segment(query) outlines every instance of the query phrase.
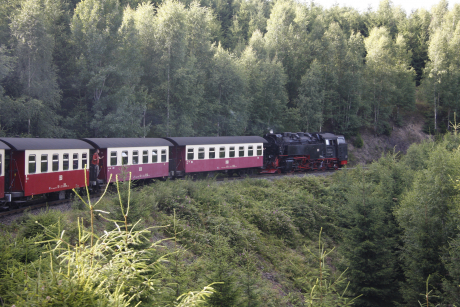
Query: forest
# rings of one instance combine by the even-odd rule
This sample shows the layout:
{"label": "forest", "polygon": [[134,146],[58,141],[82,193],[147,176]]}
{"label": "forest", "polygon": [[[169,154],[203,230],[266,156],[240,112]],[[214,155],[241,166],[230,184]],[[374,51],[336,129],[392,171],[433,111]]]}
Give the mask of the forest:
{"label": "forest", "polygon": [[0,222],[0,301],[3,306],[71,306],[252,307],[333,307],[344,306],[373,307],[377,306],[444,307],[460,306],[460,146],[460,136],[452,134],[412,145],[406,155],[388,153],[366,167],[339,170],[330,176],[288,176],[274,180],[248,178],[240,181],[217,182],[213,179],[201,180],[170,180],[145,186],[135,182],[125,182],[111,188],[101,201],[90,203],[83,194],[81,200],[75,196],[71,210],[63,212],[50,208],[38,213],[27,213],[9,225]]}
{"label": "forest", "polygon": [[20,136],[73,138],[84,137],[123,137],[261,135],[271,129],[275,131],[327,131],[353,136],[361,129],[370,129],[375,134],[391,134],[392,127],[404,125],[404,116],[414,111],[417,102],[422,108],[426,117],[426,132],[446,132],[454,113],[460,111],[460,25],[460,7],[458,3],[449,10],[447,1],[442,0],[429,11],[421,9],[408,14],[389,0],[383,0],[377,9],[361,13],[352,8],[336,6],[326,10],[313,2],[246,0],[156,1],[124,0],[9,0],[0,2],[0,136]]}

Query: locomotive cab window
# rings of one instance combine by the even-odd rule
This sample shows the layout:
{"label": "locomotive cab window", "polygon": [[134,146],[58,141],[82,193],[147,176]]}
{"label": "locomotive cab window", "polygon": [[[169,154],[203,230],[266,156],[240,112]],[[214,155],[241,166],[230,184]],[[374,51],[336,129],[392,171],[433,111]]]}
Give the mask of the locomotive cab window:
{"label": "locomotive cab window", "polygon": [[52,159],[52,170],[53,172],[58,171],[59,171],[59,155],[57,154],[53,154],[52,157],[53,161]]}
{"label": "locomotive cab window", "polygon": [[83,153],[82,156],[82,168],[84,168],[88,169],[89,165],[88,166],[87,153]]}
{"label": "locomotive cab window", "polygon": [[325,143],[326,145],[330,145],[330,140],[327,140],[326,138]]}
{"label": "locomotive cab window", "polygon": [[210,148],[209,149],[209,159],[214,159],[215,157],[215,149],[216,148],[212,147]]}
{"label": "locomotive cab window", "polygon": [[161,162],[166,162],[167,158],[166,151],[166,149],[162,149],[164,150],[161,150]]}
{"label": "locomotive cab window", "polygon": [[194,149],[192,148],[188,148],[187,153],[187,160],[193,160],[194,158]]}
{"label": "locomotive cab window", "polygon": [[226,147],[220,147],[219,152],[219,158],[224,158],[226,157],[225,148]]}
{"label": "locomotive cab window", "polygon": [[116,166],[117,164],[117,152],[115,151],[111,151],[110,158],[110,165],[112,166]]}
{"label": "locomotive cab window", "polygon": [[240,146],[239,149],[239,157],[244,157],[245,156],[244,153],[244,146]]}
{"label": "locomotive cab window", "polygon": [[138,164],[139,160],[138,153],[138,151],[133,151],[132,159],[132,163],[133,165]]}
{"label": "locomotive cab window", "polygon": [[204,159],[205,157],[205,149],[203,147],[199,147],[201,148],[198,148],[198,159]]}
{"label": "locomotive cab window", "polygon": [[78,154],[73,154],[73,170],[77,170],[78,168]]}
{"label": "locomotive cab window", "polygon": [[44,173],[48,171],[48,155],[46,154],[42,154],[41,157],[41,172]]}
{"label": "locomotive cab window", "polygon": [[68,153],[66,154],[67,153],[63,154],[63,170],[69,170],[69,155]]}
{"label": "locomotive cab window", "polygon": [[122,159],[122,165],[127,165],[128,163],[128,151],[122,151],[121,155]]}
{"label": "locomotive cab window", "polygon": [[262,145],[258,145],[257,148],[257,155],[260,156],[262,155]]}
{"label": "locomotive cab window", "polygon": [[229,157],[235,157],[235,146],[234,148],[233,146],[229,148]]}
{"label": "locomotive cab window", "polygon": [[143,158],[142,160],[144,164],[148,163],[148,150],[144,150],[143,153]]}
{"label": "locomotive cab window", "polygon": [[154,163],[158,162],[158,157],[157,150],[152,150],[152,163]]}
{"label": "locomotive cab window", "polygon": [[254,155],[253,152],[253,145],[249,145],[248,148],[248,156],[253,156]]}
{"label": "locomotive cab window", "polygon": [[29,174],[35,174],[36,172],[36,155],[29,155],[29,160],[28,164],[29,170]]}

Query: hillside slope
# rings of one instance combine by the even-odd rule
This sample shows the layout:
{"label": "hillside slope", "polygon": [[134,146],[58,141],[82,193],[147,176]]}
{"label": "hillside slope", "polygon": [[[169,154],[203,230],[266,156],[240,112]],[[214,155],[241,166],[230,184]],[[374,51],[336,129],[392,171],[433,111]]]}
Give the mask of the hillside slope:
{"label": "hillside slope", "polygon": [[394,127],[390,136],[384,135],[375,136],[371,130],[365,130],[360,133],[363,141],[363,146],[359,148],[355,146],[356,137],[350,139],[348,143],[349,155],[349,161],[351,165],[362,164],[367,164],[380,158],[382,153],[395,151],[396,152],[406,153],[411,144],[423,142],[422,141],[430,138],[430,136],[422,131],[425,119],[419,114],[406,119],[406,125],[402,127]]}

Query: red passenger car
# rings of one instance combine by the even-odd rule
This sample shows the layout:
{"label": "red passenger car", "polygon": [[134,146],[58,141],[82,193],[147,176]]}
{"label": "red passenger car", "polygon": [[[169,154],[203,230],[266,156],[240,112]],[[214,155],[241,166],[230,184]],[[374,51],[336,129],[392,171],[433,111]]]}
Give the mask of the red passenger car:
{"label": "red passenger car", "polygon": [[268,142],[264,138],[256,136],[226,136],[222,137],[177,137],[165,138],[175,145],[171,150],[171,159],[173,163],[171,166],[171,176],[180,177],[189,174],[208,172],[225,172],[231,175],[234,173],[240,174],[250,172],[263,166],[263,144]]}
{"label": "red passenger car", "polygon": [[111,182],[115,182],[118,174],[118,181],[129,180],[129,172],[131,172],[131,180],[168,177],[169,171],[169,147],[173,145],[168,140],[157,138],[87,138],[83,140],[94,146],[95,149],[100,149],[100,157],[103,157],[100,162],[100,172],[97,178],[107,183],[112,174]]}
{"label": "red passenger car", "polygon": [[0,143],[0,198],[1,200],[4,196],[5,186],[5,150],[9,150],[10,148],[5,144],[1,142]]}
{"label": "red passenger car", "polygon": [[84,168],[89,162],[89,151],[93,147],[89,144],[80,140],[68,139],[21,138],[0,138],[0,141],[11,148],[5,152],[9,155],[9,171],[5,195],[9,201],[14,199],[42,194],[48,194],[52,193],[56,195],[61,199],[65,198],[65,190],[69,191],[73,188],[85,187],[85,176]]}

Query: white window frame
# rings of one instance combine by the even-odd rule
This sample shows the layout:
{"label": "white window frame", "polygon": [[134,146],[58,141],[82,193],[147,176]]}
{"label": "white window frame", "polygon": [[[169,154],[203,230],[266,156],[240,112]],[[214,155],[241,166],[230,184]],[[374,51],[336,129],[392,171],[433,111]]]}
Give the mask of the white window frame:
{"label": "white window frame", "polygon": [[[209,149],[214,147],[215,151],[215,157],[211,160],[222,159],[229,159],[229,158],[233,159],[253,157],[258,157],[263,156],[263,143],[239,143],[235,144],[220,144],[198,145],[185,145],[185,160],[190,161],[193,159],[188,159],[188,149],[194,149],[194,155],[193,160],[205,160],[212,159],[209,156]],[[204,159],[198,159],[198,154],[199,148],[205,148],[205,155]],[[229,154],[230,147],[235,147],[235,157],[230,157]],[[244,147],[244,156],[239,157],[239,147]],[[253,155],[251,156],[248,155],[249,147],[252,146],[253,150]],[[220,158],[221,148],[224,148],[225,157]],[[261,155],[257,155],[257,147],[260,146],[262,152]]]}
{"label": "white window frame", "polygon": [[[48,155],[48,169],[47,173],[67,172],[81,170],[83,169],[82,160],[83,154],[87,154],[87,169],[89,169],[90,157],[89,153],[89,149],[60,149],[58,150],[25,150],[24,158],[25,172],[26,175],[32,175],[44,173],[45,172],[41,172],[41,158],[42,154]],[[29,155],[35,155],[36,159],[36,172],[31,174],[29,172]],[[53,171],[53,155],[59,154],[59,167],[57,171]],[[69,157],[69,166],[68,170],[63,170],[63,155],[68,153]],[[74,170],[73,167],[74,157],[73,159],[74,154],[78,154],[78,168]]]}
{"label": "white window frame", "polygon": [[[117,152],[117,165],[109,165],[109,167],[122,166],[138,166],[150,164],[165,163],[169,162],[169,146],[151,146],[147,147],[127,147],[111,148],[107,148],[107,152],[111,154],[113,152]],[[128,151],[128,163],[123,165],[122,164],[122,152]],[[138,152],[138,164],[132,164],[132,159],[134,150]],[[147,151],[148,155],[148,163],[143,163],[143,151]],[[166,150],[166,162],[161,162],[161,156],[162,150]],[[157,151],[157,162],[153,162],[152,154],[153,149]]]}

